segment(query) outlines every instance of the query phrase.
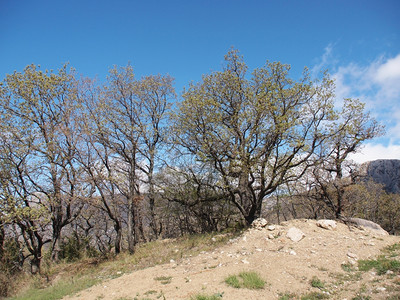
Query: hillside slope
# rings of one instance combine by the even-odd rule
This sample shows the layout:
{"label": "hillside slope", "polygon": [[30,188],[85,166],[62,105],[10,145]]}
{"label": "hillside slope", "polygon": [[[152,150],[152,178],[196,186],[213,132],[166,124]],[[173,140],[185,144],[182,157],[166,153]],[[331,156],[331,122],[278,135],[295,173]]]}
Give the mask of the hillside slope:
{"label": "hillside slope", "polygon": [[[284,295],[303,295],[313,292],[323,293],[330,299],[349,299],[361,295],[368,295],[373,299],[386,299],[390,295],[400,295],[400,274],[389,272],[379,276],[376,271],[358,272],[356,260],[378,257],[384,247],[400,242],[400,237],[396,236],[381,235],[375,232],[354,228],[338,223],[335,231],[318,227],[316,220],[294,220],[280,225],[271,225],[258,229],[253,228],[246,231],[241,237],[231,240],[228,244],[209,253],[205,252],[195,257],[187,257],[180,260],[134,272],[92,287],[66,299],[143,299],[188,299],[199,294],[211,295],[215,294],[222,295],[222,299],[278,299]],[[256,271],[267,282],[263,290],[238,289],[228,286],[224,281],[228,275],[237,274],[243,271]],[[302,239],[296,242],[290,239],[287,234],[294,227],[298,229],[305,235]],[[311,281],[314,277],[323,283],[323,287],[312,287]]]}

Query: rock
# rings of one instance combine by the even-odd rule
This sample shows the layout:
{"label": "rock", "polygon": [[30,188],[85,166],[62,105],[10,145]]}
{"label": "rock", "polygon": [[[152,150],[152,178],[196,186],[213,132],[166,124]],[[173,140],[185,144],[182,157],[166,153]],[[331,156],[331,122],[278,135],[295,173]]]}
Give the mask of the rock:
{"label": "rock", "polygon": [[305,234],[299,229],[295,227],[291,227],[288,231],[286,235],[288,238],[294,242],[298,242],[305,237]]}
{"label": "rock", "polygon": [[348,261],[351,265],[355,266],[357,263],[357,261],[353,259],[349,258]]}
{"label": "rock", "polygon": [[269,239],[273,240],[275,238],[273,234],[269,234],[268,236],[268,240]]}
{"label": "rock", "polygon": [[268,223],[266,219],[262,218],[257,218],[259,219],[254,220],[251,225],[253,229],[254,228],[260,230],[264,228]]}
{"label": "rock", "polygon": [[337,227],[337,222],[333,220],[328,220],[324,219],[322,220],[318,220],[316,224],[319,227],[329,230],[335,230]]}
{"label": "rock", "polygon": [[360,228],[368,230],[379,235],[388,235],[390,234],[379,225],[371,221],[359,218],[346,218],[345,221],[346,224],[349,225],[355,226]]}
{"label": "rock", "polygon": [[292,250],[288,253],[291,255],[297,255],[297,253],[293,250]]}
{"label": "rock", "polygon": [[347,254],[348,257],[356,260],[358,259],[358,256],[356,254],[349,252]]}
{"label": "rock", "polygon": [[266,228],[270,231],[274,231],[276,228],[276,226],[275,225],[271,225]]}

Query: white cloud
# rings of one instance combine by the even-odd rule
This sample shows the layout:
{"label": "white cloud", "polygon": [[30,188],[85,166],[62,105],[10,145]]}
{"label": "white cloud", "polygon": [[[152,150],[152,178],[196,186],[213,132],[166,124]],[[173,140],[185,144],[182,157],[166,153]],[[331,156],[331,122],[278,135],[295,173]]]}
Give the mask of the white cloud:
{"label": "white cloud", "polygon": [[336,83],[336,88],[337,104],[340,105],[343,98],[359,98],[362,102],[366,103],[366,110],[371,112],[371,115],[386,126],[387,140],[393,142],[396,140],[400,143],[400,117],[400,107],[399,103],[400,93],[400,53],[395,58],[389,59],[385,59],[381,56],[368,65],[362,65],[353,63],[343,66],[338,66],[333,76]]}
{"label": "white cloud", "polygon": [[332,64],[335,61],[333,57],[333,46],[334,45],[330,44],[328,46],[324,48],[324,53],[319,61],[319,63],[315,65],[314,66],[311,70],[311,72],[314,77],[318,77],[318,76],[322,70],[323,72],[327,67],[327,66]]}
{"label": "white cloud", "polygon": [[381,144],[366,143],[359,153],[352,154],[349,158],[358,163],[363,163],[369,161],[380,159],[400,159],[400,145],[391,145],[385,146]]}
{"label": "white cloud", "polygon": [[388,60],[384,64],[380,65],[377,71],[375,78],[378,82],[384,83],[388,81],[396,80],[400,80],[400,55],[399,53],[396,57]]}
{"label": "white cloud", "polygon": [[334,50],[331,44],[325,50],[316,68],[321,69],[330,67],[328,68],[335,71],[331,76],[335,79],[336,87],[336,104],[339,108],[343,102],[343,98],[357,98],[366,104],[366,110],[370,112],[372,116],[385,126],[386,132],[385,136],[379,139],[379,143],[373,140],[369,141],[365,145],[361,152],[353,155],[351,158],[358,162],[364,162],[369,160],[382,159],[400,159],[400,53],[394,57],[388,58],[382,55],[378,57],[369,64],[361,64],[356,62],[352,62],[344,65],[336,60],[328,60],[334,57]]}

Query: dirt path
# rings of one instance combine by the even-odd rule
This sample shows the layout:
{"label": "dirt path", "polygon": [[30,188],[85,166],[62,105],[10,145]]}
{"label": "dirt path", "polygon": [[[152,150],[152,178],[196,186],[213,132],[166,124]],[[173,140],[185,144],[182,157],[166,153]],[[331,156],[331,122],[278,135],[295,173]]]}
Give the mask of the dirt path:
{"label": "dirt path", "polygon": [[[356,260],[376,257],[385,246],[400,242],[400,237],[379,235],[369,231],[356,229],[351,232],[345,224],[337,224],[336,230],[329,230],[318,227],[315,220],[294,220],[281,225],[268,226],[261,230],[249,229],[241,237],[231,241],[226,245],[210,253],[202,253],[195,257],[186,258],[178,262],[172,261],[168,264],[153,267],[131,273],[95,286],[67,299],[116,299],[189,299],[196,294],[223,294],[222,299],[277,299],[285,293],[300,295],[312,292],[321,292],[321,290],[311,286],[310,280],[315,276],[325,283],[325,291],[330,299],[350,299],[361,292],[373,295],[372,299],[385,299],[392,291],[388,287],[390,279],[385,275],[379,277],[373,272],[367,272],[356,278],[342,269],[341,265],[350,263]],[[265,288],[261,290],[236,289],[225,285],[224,280],[228,275],[237,274],[242,271],[257,271],[267,283]],[[285,235],[292,226],[299,229],[306,235],[300,241],[294,242]]]}

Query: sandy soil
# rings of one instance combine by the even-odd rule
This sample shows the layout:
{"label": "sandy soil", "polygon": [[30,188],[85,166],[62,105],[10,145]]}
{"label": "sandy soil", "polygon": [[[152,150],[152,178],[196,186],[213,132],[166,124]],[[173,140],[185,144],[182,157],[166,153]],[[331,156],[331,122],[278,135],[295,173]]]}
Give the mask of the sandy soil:
{"label": "sandy soil", "polygon": [[[168,264],[157,266],[134,272],[92,287],[66,299],[121,299],[189,299],[196,294],[223,294],[222,299],[277,299],[285,293],[293,293],[299,296],[312,292],[323,292],[319,289],[311,286],[310,280],[315,276],[324,282],[324,292],[332,299],[351,299],[359,294],[369,295],[371,299],[386,299],[390,295],[399,295],[400,284],[396,286],[393,282],[397,280],[400,283],[400,277],[393,275],[378,275],[372,271],[362,273],[360,278],[354,275],[358,272],[347,273],[340,266],[360,259],[375,258],[383,247],[400,242],[400,236],[382,236],[367,230],[355,229],[351,231],[346,225],[338,223],[336,230],[329,230],[317,227],[315,220],[294,220],[280,225],[268,226],[262,229],[249,229],[242,236],[211,252],[205,252],[195,257],[188,257],[178,262],[172,261]],[[263,290],[236,289],[228,286],[223,281],[228,275],[237,274],[242,271],[257,271],[267,283]],[[300,229],[305,235],[301,241],[294,242],[285,235],[292,226]],[[160,276],[170,277],[170,280],[156,280]]]}

